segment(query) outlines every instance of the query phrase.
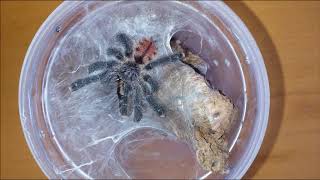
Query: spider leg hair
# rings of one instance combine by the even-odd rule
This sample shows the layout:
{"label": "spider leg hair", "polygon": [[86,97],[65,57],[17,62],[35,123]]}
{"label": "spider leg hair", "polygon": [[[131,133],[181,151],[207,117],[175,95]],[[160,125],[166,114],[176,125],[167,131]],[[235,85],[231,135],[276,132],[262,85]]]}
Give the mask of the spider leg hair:
{"label": "spider leg hair", "polygon": [[117,75],[117,73],[113,71],[110,71],[108,68],[107,70],[99,74],[100,80],[102,84],[104,84],[108,85],[113,82],[115,82],[120,78]]}
{"label": "spider leg hair", "polygon": [[120,60],[124,60],[124,57],[120,49],[112,47],[111,47],[107,49],[107,55],[112,56],[113,56],[117,59]]}
{"label": "spider leg hair", "polygon": [[143,80],[147,82],[150,86],[151,87],[151,91],[152,93],[158,91],[159,87],[158,83],[154,80],[152,78],[150,75],[144,75],[143,78]]}
{"label": "spider leg hair", "polygon": [[76,80],[76,81],[71,84],[71,90],[74,91],[78,90],[83,87],[91,83],[98,81],[100,78],[100,76],[98,75],[94,75],[96,76],[92,76],[85,78]]}
{"label": "spider leg hair", "polygon": [[157,100],[153,95],[152,92],[148,86],[143,82],[139,83],[141,84],[143,91],[146,100],[154,111],[157,112],[160,117],[164,117],[165,115],[165,110],[164,108]]}
{"label": "spider leg hair", "polygon": [[183,55],[182,53],[177,53],[167,56],[161,57],[151,62],[144,67],[146,70],[150,70],[160,65],[164,65],[169,63],[178,61],[182,61]]}
{"label": "spider leg hair", "polygon": [[134,89],[135,89],[135,93],[133,98],[134,114],[133,120],[134,122],[138,122],[141,121],[141,120],[143,116],[143,96],[141,88],[139,85],[136,85]]}
{"label": "spider leg hair", "polygon": [[120,33],[116,35],[116,39],[119,43],[123,45],[125,49],[125,56],[127,57],[131,57],[133,53],[133,42],[130,38],[129,36],[124,33]]}
{"label": "spider leg hair", "polygon": [[90,74],[98,70],[106,69],[106,68],[108,69],[113,67],[114,66],[120,64],[116,61],[98,61],[94,63],[93,63],[88,66],[88,73]]}
{"label": "spider leg hair", "polygon": [[129,94],[131,94],[132,88],[129,84],[119,80],[118,83],[117,93],[119,101],[119,106],[120,114],[124,116],[130,116],[132,110],[129,109]]}

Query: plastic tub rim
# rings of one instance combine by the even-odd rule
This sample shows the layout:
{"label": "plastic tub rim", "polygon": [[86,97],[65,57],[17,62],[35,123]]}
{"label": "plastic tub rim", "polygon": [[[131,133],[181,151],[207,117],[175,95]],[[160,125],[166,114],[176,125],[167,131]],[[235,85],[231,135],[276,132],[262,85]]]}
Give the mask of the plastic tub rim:
{"label": "plastic tub rim", "polygon": [[[245,159],[245,165],[233,174],[233,176],[227,178],[242,178],[249,168],[256,157],[263,141],[267,127],[268,121],[270,102],[270,93],[267,72],[264,64],[262,55],[252,35],[239,17],[223,2],[215,2],[216,6],[220,6],[221,11],[225,11],[224,16],[229,18],[230,22],[236,25],[238,31],[247,36],[241,37],[243,41],[245,39],[252,49],[251,52],[257,59],[255,59],[258,67],[255,69],[259,72],[260,83],[257,84],[262,92],[258,92],[258,97],[264,97],[264,99],[257,105],[261,107],[263,114],[258,114],[256,119],[260,121],[260,126],[255,128],[255,130],[259,129],[259,132],[253,133],[256,136],[251,137],[251,142],[254,142],[249,149],[246,150]],[[40,154],[33,145],[35,141],[30,135],[23,121],[29,121],[24,117],[25,105],[25,101],[28,100],[27,94],[24,92],[26,85],[27,72],[32,64],[34,60],[30,59],[34,54],[36,50],[35,48],[49,30],[50,25],[54,22],[66,12],[70,10],[75,6],[83,2],[71,1],[63,2],[51,13],[40,27],[34,37],[28,49],[24,59],[20,76],[18,97],[20,118],[24,136],[27,142],[28,146],[38,165],[44,174],[49,178],[53,178],[52,173],[56,174],[53,169],[48,169],[46,162],[41,161],[39,157]]]}

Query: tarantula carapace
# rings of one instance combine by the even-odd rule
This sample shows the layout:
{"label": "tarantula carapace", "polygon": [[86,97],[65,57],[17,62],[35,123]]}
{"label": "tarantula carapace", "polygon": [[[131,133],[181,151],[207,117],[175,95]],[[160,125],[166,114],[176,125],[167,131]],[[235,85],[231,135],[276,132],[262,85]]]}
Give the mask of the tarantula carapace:
{"label": "tarantula carapace", "polygon": [[137,53],[141,55],[139,56],[134,55],[133,42],[126,33],[118,33],[115,37],[116,43],[120,44],[120,47],[111,47],[107,49],[107,55],[115,58],[115,60],[103,61],[98,61],[88,66],[88,73],[91,74],[97,71],[102,71],[101,73],[77,80],[71,84],[71,90],[75,91],[91,83],[99,81],[104,84],[117,83],[117,93],[119,101],[119,108],[121,115],[130,116],[133,110],[134,114],[133,121],[138,122],[142,119],[143,105],[143,101],[146,100],[153,110],[161,117],[165,117],[165,109],[157,100],[154,94],[158,89],[158,84],[147,72],[160,65],[172,62],[181,61],[183,57],[183,55],[179,53],[161,57],[146,64],[142,60],[147,53]]}

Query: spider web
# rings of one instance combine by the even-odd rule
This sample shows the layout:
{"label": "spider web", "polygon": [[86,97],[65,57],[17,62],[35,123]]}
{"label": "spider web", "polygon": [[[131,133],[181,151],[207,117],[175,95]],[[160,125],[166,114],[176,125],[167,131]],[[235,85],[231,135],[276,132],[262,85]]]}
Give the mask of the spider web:
{"label": "spider web", "polygon": [[[132,122],[132,117],[121,117],[118,108],[118,101],[114,85],[106,86],[99,83],[93,83],[77,91],[71,93],[68,87],[74,80],[88,76],[86,67],[93,62],[111,59],[105,54],[108,47],[117,45],[112,38],[116,33],[121,32],[128,34],[136,43],[145,37],[151,37],[155,40],[157,47],[157,57],[172,53],[170,46],[170,40],[173,34],[197,22],[200,17],[192,13],[189,8],[175,2],[167,2],[159,5],[159,2],[120,2],[113,5],[105,5],[92,12],[88,12],[87,16],[72,28],[68,32],[60,41],[50,58],[51,63],[48,71],[45,102],[50,122],[58,143],[71,165],[57,167],[56,172],[63,178],[81,177],[86,178],[155,178],[159,177],[180,178],[198,178],[205,173],[198,165],[195,159],[195,154],[187,143],[176,138],[176,134],[166,125],[168,119],[158,117],[152,110],[148,109],[144,113],[142,121],[138,123]],[[153,71],[153,77],[159,81],[163,70],[160,68]],[[199,27],[197,34],[206,34],[204,30]],[[202,51],[202,40],[199,53]],[[211,44],[216,44],[213,40]]]}

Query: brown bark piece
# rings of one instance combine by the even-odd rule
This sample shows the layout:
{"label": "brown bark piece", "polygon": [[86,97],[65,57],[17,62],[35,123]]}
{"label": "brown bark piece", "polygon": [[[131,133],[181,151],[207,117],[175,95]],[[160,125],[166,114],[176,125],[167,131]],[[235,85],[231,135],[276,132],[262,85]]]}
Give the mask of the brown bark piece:
{"label": "brown bark piece", "polygon": [[[205,170],[208,170],[221,173],[226,173],[227,161],[229,155],[228,150],[228,142],[227,135],[232,127],[237,113],[236,109],[229,99],[221,94],[216,90],[211,89],[203,76],[197,73],[190,67],[183,63],[178,63],[176,64],[172,64],[165,67],[161,77],[162,81],[158,94],[158,96],[162,103],[169,109],[168,116],[169,121],[167,125],[179,137],[191,143],[196,153],[198,161]],[[179,49],[185,53],[185,61],[192,62],[202,61],[200,57],[184,50]],[[178,46],[177,48],[182,48]]]}

